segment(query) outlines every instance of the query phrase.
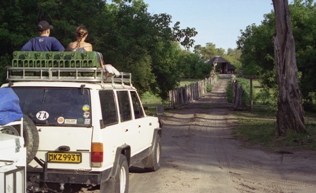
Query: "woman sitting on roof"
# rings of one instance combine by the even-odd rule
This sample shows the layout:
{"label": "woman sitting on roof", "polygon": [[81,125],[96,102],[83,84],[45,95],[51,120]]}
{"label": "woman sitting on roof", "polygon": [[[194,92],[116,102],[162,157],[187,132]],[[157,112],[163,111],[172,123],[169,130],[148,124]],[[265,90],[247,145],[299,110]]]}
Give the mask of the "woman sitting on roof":
{"label": "woman sitting on roof", "polygon": [[83,26],[79,26],[76,30],[75,34],[77,39],[77,40],[68,44],[67,51],[76,51],[80,52],[88,51],[92,51],[92,45],[89,43],[85,42],[86,39],[88,35],[88,30]]}

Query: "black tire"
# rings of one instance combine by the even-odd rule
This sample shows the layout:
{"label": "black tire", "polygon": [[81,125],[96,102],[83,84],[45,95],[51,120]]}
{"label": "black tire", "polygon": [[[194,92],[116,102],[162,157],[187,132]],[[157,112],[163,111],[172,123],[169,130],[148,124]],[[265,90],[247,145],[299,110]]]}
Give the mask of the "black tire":
{"label": "black tire", "polygon": [[121,154],[120,156],[118,165],[115,176],[115,193],[128,193],[129,183],[129,169],[127,160],[125,156]]}
{"label": "black tire", "polygon": [[126,157],[122,154],[121,153],[119,160],[117,167],[116,166],[115,176],[110,179],[111,182],[113,186],[112,186],[114,190],[111,191],[111,193],[128,193],[129,181],[129,176],[128,165]]}
{"label": "black tire", "polygon": [[109,179],[108,180],[101,183],[100,186],[100,193],[128,193],[129,185],[129,170],[128,163],[126,157],[122,154],[120,154],[120,156],[116,168],[115,166],[115,171],[114,176],[113,176]]}
{"label": "black tire", "polygon": [[160,166],[161,152],[161,148],[160,137],[157,133],[155,143],[153,149],[153,150],[149,156],[142,160],[142,162],[146,171],[155,171],[159,170]]}
{"label": "black tire", "polygon": [[29,164],[34,158],[37,152],[39,145],[39,135],[36,127],[34,123],[28,116],[24,115],[23,116],[23,131],[24,129],[23,135],[26,149],[27,153],[27,164]]}
{"label": "black tire", "polygon": [[[28,165],[34,158],[38,149],[39,143],[39,137],[37,129],[35,125],[31,119],[28,116],[24,115],[23,116],[23,130],[24,146],[26,147],[27,157],[28,158],[26,160]],[[20,128],[15,128],[18,126],[14,125],[12,126],[7,126],[2,129],[1,132],[7,134],[20,136]]]}

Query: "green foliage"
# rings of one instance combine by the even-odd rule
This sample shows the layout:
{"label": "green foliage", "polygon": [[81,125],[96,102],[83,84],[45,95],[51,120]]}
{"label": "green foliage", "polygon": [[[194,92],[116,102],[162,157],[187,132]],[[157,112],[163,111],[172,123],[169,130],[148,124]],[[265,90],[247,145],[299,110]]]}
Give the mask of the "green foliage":
{"label": "green foliage", "polygon": [[259,105],[263,105],[264,108],[268,111],[272,112],[276,112],[277,110],[277,104],[278,92],[277,88],[271,88],[265,87],[263,88],[262,88],[256,92],[256,96],[254,99],[254,104]]}
{"label": "green foliage", "polygon": [[144,92],[146,93],[143,93],[140,97],[142,101],[143,104],[146,105],[162,104],[162,102],[161,98],[158,98],[160,97],[154,95],[149,92]]}
{"label": "green foliage", "polygon": [[234,102],[233,101],[233,92],[232,81],[229,81],[229,82],[226,89],[226,93],[227,101],[230,103]]}
{"label": "green foliage", "polygon": [[247,112],[248,113],[239,113],[237,116],[238,120],[238,124],[239,126],[233,131],[233,135],[248,142],[252,144],[259,144],[267,146],[272,146],[271,142],[277,137],[276,122],[272,117],[272,119],[266,118],[262,118],[260,117]]}
{"label": "green foliage", "polygon": [[[314,4],[312,0],[305,1],[301,0],[296,0],[289,5],[291,17],[291,22],[293,33],[295,39],[296,61],[300,86],[304,102],[304,108],[310,110],[314,110],[314,108],[308,108],[316,105],[312,99],[313,95],[316,91],[316,80],[314,77],[316,73],[315,62],[316,64],[316,36],[313,34],[316,34],[316,4]],[[276,70],[274,60],[274,47],[271,39],[275,31],[275,17],[273,12],[272,12],[265,15],[261,25],[257,26],[254,24],[246,27],[246,29],[241,31],[241,35],[238,39],[237,43],[238,47],[242,52],[241,59],[244,68],[243,73],[244,74],[258,75],[262,80],[262,86],[274,89],[277,87]]]}
{"label": "green foliage", "polygon": [[[0,5],[0,41],[2,45],[0,49],[0,55],[2,63],[0,69],[2,74],[4,66],[8,65],[7,55],[11,57],[14,50],[18,50],[31,38],[37,36],[36,25],[39,20],[46,20],[54,26],[51,35],[57,38],[66,47],[68,43],[75,40],[75,30],[79,25],[83,25],[87,27],[89,34],[87,41],[93,45],[93,49],[102,53],[106,64],[111,62],[119,71],[130,72],[133,74],[133,85],[138,89],[140,93],[151,92],[164,99],[167,98],[168,92],[177,85],[180,79],[181,75],[178,71],[177,66],[181,57],[181,49],[180,45],[186,49],[192,46],[194,42],[193,38],[197,33],[195,28],[180,28],[180,22],[176,22],[172,27],[171,15],[165,14],[156,14],[152,15],[146,11],[148,6],[141,0],[116,0],[109,4],[102,0],[70,0],[66,1],[62,0],[24,0],[22,1],[1,1]],[[192,64],[200,61],[192,56],[191,66],[197,65],[198,69],[200,64]],[[204,69],[195,70],[199,77],[206,73]]]}
{"label": "green foliage", "polygon": [[[35,27],[37,22],[36,17],[33,13],[37,8],[36,2],[32,0],[26,0],[22,1],[16,1],[17,3],[13,3],[14,1],[1,1],[0,6],[0,40],[1,44],[0,51],[0,56],[4,56],[7,54],[11,55],[14,50],[20,50],[21,46],[32,36],[36,35]],[[6,64],[0,64],[5,66]]]}
{"label": "green foliage", "polygon": [[270,19],[271,16],[274,19],[272,12],[269,16],[269,14],[265,15],[265,20],[263,21],[261,26],[257,26],[253,23],[251,26],[247,26],[245,30],[240,32],[243,34],[239,38],[237,42],[238,47],[242,52],[241,56],[241,60],[244,69],[243,72],[244,75],[258,75],[265,72],[273,70],[274,64],[274,51],[273,44],[271,38],[275,30],[274,24],[274,20],[272,22]]}
{"label": "green foliage", "polygon": [[[249,105],[250,105],[250,84],[249,79],[241,78],[236,78],[237,81],[239,86],[243,86],[242,87],[244,91],[244,93],[242,97],[242,103],[244,106]],[[255,98],[256,96],[255,97],[256,93],[255,95],[254,91],[252,97]]]}
{"label": "green foliage", "polygon": [[213,108],[213,105],[211,104],[202,104],[204,105],[200,108],[204,110],[211,109]]}
{"label": "green foliage", "polygon": [[140,96],[142,103],[144,107],[144,109],[147,115],[156,115],[156,109],[157,105],[160,105],[169,106],[169,100],[163,100],[158,96],[153,95],[152,93],[146,92]]}
{"label": "green foliage", "polygon": [[[0,65],[0,83],[3,82],[5,82],[6,76],[6,70],[4,65]],[[5,56],[0,56],[0,64],[10,64],[11,62],[11,56],[7,55],[3,55]]]}
{"label": "green foliage", "polygon": [[156,82],[160,84],[152,85],[151,90],[152,90],[156,91],[153,93],[159,93],[159,95],[163,100],[167,99],[168,95],[168,91],[173,89],[180,81],[180,77],[178,72],[177,74],[177,66],[176,64],[178,59],[180,55],[180,50],[176,49],[176,45],[169,42],[164,42],[166,43],[161,42],[161,43],[157,45],[157,49],[156,50],[152,55],[152,70],[156,77]]}
{"label": "green foliage", "polygon": [[212,90],[212,84],[208,83],[207,82],[206,88],[207,92],[211,92]]}
{"label": "green foliage", "polygon": [[181,79],[181,80],[178,86],[180,87],[193,84],[199,81],[199,79]]}
{"label": "green foliage", "polygon": [[194,48],[194,53],[198,55],[201,59],[203,62],[208,61],[214,57],[216,56],[220,56],[226,59],[229,63],[234,65],[237,69],[238,70],[241,66],[240,58],[241,54],[241,50],[237,49],[228,48],[226,53],[225,50],[221,48],[216,48],[216,45],[212,43],[207,43],[205,47],[204,47],[200,45],[196,45]]}
{"label": "green foliage", "polygon": [[303,102],[304,106],[304,109],[309,111],[316,112],[316,93],[314,92],[309,92],[307,97],[306,98]]}
{"label": "green foliage", "polygon": [[182,50],[180,54],[179,61],[178,59],[177,65],[178,73],[180,73],[180,77],[183,79],[188,79],[192,78],[197,79],[204,79],[205,77],[209,77],[210,72],[212,67],[210,67],[212,66],[208,63],[203,62],[199,56],[199,55],[190,52],[186,50]]}
{"label": "green foliage", "polygon": [[203,61],[207,61],[218,55],[219,55],[219,50],[216,50],[216,45],[212,43],[207,43],[205,47],[203,47],[200,45],[196,45],[194,48],[194,53],[198,54],[200,56]]}
{"label": "green foliage", "polygon": [[[253,80],[253,104],[259,106],[263,106],[266,111],[272,112],[276,112],[277,108],[277,101],[278,91],[276,87],[274,88],[262,87],[260,83],[256,80]],[[250,81],[249,79],[241,78],[236,78],[237,82],[238,80],[238,85],[242,85],[242,87],[245,91],[243,96],[242,103],[244,105],[250,105]],[[227,102],[232,103],[233,99],[233,92],[232,81],[230,81],[226,89]]]}

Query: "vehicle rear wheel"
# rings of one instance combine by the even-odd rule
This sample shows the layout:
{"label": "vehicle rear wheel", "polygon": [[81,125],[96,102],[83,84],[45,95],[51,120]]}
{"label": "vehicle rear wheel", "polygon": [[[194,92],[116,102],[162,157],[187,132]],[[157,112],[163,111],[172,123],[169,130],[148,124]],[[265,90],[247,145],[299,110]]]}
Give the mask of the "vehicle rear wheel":
{"label": "vehicle rear wheel", "polygon": [[129,183],[129,169],[127,160],[125,155],[121,154],[118,161],[114,176],[113,176],[109,179],[105,181],[100,184],[100,192],[105,193],[128,193]]}
{"label": "vehicle rear wheel", "polygon": [[129,169],[126,157],[125,156],[121,154],[119,160],[119,166],[117,169],[115,177],[115,193],[126,193],[128,192],[129,182]]}
{"label": "vehicle rear wheel", "polygon": [[161,150],[160,136],[157,133],[153,150],[149,156],[142,160],[142,162],[144,166],[145,170],[150,171],[155,171],[159,170],[160,166]]}

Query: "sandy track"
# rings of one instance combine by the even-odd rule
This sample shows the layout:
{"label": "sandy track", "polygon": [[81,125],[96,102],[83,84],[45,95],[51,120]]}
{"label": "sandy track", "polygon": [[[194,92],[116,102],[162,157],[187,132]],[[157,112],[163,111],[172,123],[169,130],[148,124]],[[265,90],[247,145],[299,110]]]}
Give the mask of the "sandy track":
{"label": "sandy track", "polygon": [[162,118],[163,123],[162,150],[162,165],[160,170],[156,172],[147,173],[138,166],[130,168],[130,184],[129,193],[136,193],[142,192],[155,193],[210,193],[259,192],[272,192],[287,193],[294,192],[305,193],[316,192],[316,152],[307,151],[293,152],[293,154],[282,154],[264,151],[243,146],[242,143],[232,137],[231,132],[234,127],[235,118],[229,115],[230,105],[226,103],[225,90],[228,80],[224,79],[220,79],[213,87],[213,91],[201,99],[180,109],[172,111]]}

